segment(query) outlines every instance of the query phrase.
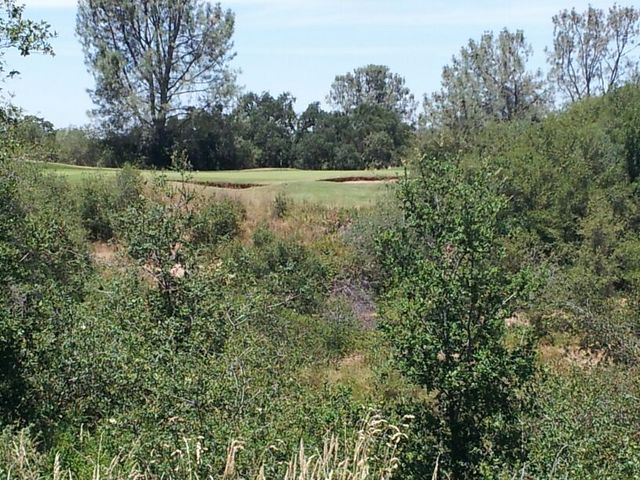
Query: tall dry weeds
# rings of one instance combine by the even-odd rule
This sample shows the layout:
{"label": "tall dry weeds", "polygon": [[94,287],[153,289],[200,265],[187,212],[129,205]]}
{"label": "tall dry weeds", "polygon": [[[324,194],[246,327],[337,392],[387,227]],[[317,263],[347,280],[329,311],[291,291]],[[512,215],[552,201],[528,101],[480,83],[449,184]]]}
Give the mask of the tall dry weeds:
{"label": "tall dry weeds", "polygon": [[[285,467],[286,471],[280,480],[389,480],[399,465],[397,454],[398,445],[407,437],[404,432],[405,422],[399,427],[391,424],[379,415],[372,415],[362,422],[361,428],[352,436],[339,436],[331,433],[325,437],[321,450],[311,451],[302,442]],[[0,480],[156,480],[156,476],[149,473],[134,460],[134,452],[123,453],[107,461],[99,454],[92,462],[91,476],[87,478],[75,475],[63,466],[58,455],[54,456],[53,465],[47,456],[38,451],[35,441],[26,429],[17,432],[5,431],[0,438]],[[237,467],[239,457],[244,449],[243,442],[235,440],[230,443],[227,452],[223,475],[202,477],[198,474],[205,461],[201,453],[203,448],[200,440],[194,443],[185,438],[185,444],[176,456],[178,463],[171,478],[194,480],[239,480],[248,478],[240,473]],[[264,473],[272,470],[273,466],[266,463],[259,466],[253,478],[257,480],[269,480],[275,478]]]}

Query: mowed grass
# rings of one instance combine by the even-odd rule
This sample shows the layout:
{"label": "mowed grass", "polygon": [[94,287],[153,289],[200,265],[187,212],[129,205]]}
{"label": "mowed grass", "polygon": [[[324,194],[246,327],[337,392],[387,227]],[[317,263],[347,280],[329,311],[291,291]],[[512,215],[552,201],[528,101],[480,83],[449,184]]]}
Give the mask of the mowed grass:
{"label": "mowed grass", "polygon": [[[403,168],[379,170],[350,170],[346,171],[324,170],[307,170],[266,168],[228,171],[210,171],[188,172],[187,180],[209,194],[229,196],[237,199],[248,205],[264,205],[271,202],[279,192],[296,202],[306,202],[337,207],[357,207],[373,204],[380,196],[389,191],[390,184],[387,180],[403,175]],[[74,166],[54,163],[45,163],[44,168],[56,174],[65,176],[72,182],[79,182],[90,176],[115,176],[119,169]],[[181,181],[180,172],[143,170],[143,174],[148,180],[158,175],[165,175],[171,181]],[[354,183],[333,182],[327,180],[341,178],[362,178],[374,180]],[[214,184],[254,185],[249,188],[222,188]]]}

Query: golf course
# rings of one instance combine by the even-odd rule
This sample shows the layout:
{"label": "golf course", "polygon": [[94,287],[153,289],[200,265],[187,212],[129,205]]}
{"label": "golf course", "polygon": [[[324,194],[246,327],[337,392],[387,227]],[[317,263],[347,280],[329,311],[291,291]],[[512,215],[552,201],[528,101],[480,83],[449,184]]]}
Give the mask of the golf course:
{"label": "golf course", "polygon": [[[144,177],[149,180],[161,175],[166,176],[168,181],[183,181],[192,184],[210,194],[228,196],[241,201],[246,204],[258,204],[271,202],[279,192],[285,195],[293,201],[313,203],[334,207],[355,207],[371,205],[400,177],[404,174],[404,169],[400,167],[380,170],[304,170],[288,168],[267,168],[224,171],[193,171],[189,172],[146,170],[141,171]],[[72,183],[79,183],[85,179],[99,177],[114,177],[120,169],[78,166],[56,163],[42,163],[46,171],[66,178]]]}

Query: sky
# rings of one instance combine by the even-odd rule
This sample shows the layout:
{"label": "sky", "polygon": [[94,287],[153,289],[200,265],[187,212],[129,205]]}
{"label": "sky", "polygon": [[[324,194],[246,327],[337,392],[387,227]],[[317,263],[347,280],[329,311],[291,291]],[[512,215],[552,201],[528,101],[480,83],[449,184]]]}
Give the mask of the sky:
{"label": "sky", "polygon": [[[614,1],[543,0],[225,0],[220,4],[236,13],[234,40],[236,56],[231,66],[241,71],[237,82],[248,91],[278,93],[290,91],[296,99],[296,109],[301,112],[312,101],[324,101],[335,76],[371,63],[386,65],[406,79],[406,84],[418,99],[438,89],[442,69],[470,38],[478,39],[486,30],[498,31],[505,27],[512,30],[522,29],[535,50],[531,68],[545,68],[544,48],[552,43],[552,16],[562,9],[575,7],[579,11],[585,10],[589,3],[596,8],[609,8]],[[87,112],[93,107],[87,90],[93,88],[93,79],[86,69],[82,50],[75,33],[76,0],[21,0],[26,6],[25,15],[29,18],[47,21],[58,34],[52,43],[56,56],[33,55],[24,58],[10,52],[5,56],[10,68],[22,72],[18,78],[8,81],[4,88],[13,94],[13,102],[28,113],[44,117],[59,128],[72,125],[81,126],[90,122]],[[624,6],[634,4],[624,0],[617,3]]]}

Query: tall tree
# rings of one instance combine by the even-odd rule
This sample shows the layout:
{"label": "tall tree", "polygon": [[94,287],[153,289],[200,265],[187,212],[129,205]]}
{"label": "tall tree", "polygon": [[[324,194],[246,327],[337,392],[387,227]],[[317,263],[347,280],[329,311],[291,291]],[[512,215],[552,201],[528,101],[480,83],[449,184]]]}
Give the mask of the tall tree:
{"label": "tall tree", "polygon": [[346,113],[350,112],[362,104],[372,104],[385,107],[395,112],[406,121],[411,121],[415,112],[415,100],[408,87],[405,86],[405,79],[399,75],[392,73],[387,66],[370,64],[343,75],[336,76],[327,99],[331,105]]}
{"label": "tall tree", "polygon": [[442,74],[442,89],[425,98],[425,120],[428,125],[438,127],[446,127],[459,132],[474,131],[490,120],[504,121],[533,117],[546,107],[548,98],[543,87],[542,72],[527,70],[527,64],[532,54],[532,49],[521,30],[513,33],[504,28],[496,37],[492,31],[484,33],[479,42],[472,39],[461,50],[459,56],[453,56],[451,65],[444,66]]}
{"label": "tall tree", "polygon": [[551,68],[549,76],[551,81],[557,84],[562,94],[572,102],[585,97],[603,94],[627,80],[638,71],[638,57],[632,54],[640,41],[640,11],[633,7],[622,7],[615,5],[607,12],[589,6],[585,12],[579,14],[575,9],[562,11],[553,17],[554,31],[553,49],[547,49],[547,57]]}
{"label": "tall tree", "polygon": [[233,56],[231,38],[234,30],[234,15],[230,10],[223,11],[219,4],[213,5],[206,1],[196,0],[79,0],[76,30],[83,44],[86,63],[96,82],[92,97],[97,106],[96,113],[108,121],[111,128],[130,126],[134,122],[142,125],[146,132],[151,161],[162,166],[168,158],[165,145],[167,120],[195,103],[201,103],[216,95],[234,76],[227,65]]}

